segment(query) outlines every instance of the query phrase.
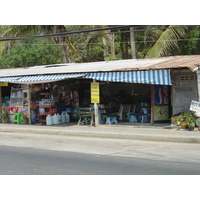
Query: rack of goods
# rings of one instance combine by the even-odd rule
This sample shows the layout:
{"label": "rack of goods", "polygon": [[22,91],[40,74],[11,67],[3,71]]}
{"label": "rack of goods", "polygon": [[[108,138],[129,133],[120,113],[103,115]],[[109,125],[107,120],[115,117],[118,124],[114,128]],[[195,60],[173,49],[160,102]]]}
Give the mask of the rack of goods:
{"label": "rack of goods", "polygon": [[52,99],[43,99],[43,100],[39,102],[38,118],[38,122],[41,123],[46,123],[46,117],[49,115],[55,115],[53,114],[57,113],[57,109],[55,103],[56,102]]}
{"label": "rack of goods", "polygon": [[10,121],[13,121],[15,112],[16,113],[24,113],[28,118],[30,114],[28,108],[29,104],[28,100],[29,98],[29,94],[28,90],[27,90],[24,85],[23,89],[22,87],[18,88],[11,88],[10,97],[7,97],[3,98],[3,105],[2,109],[5,110],[6,108],[7,112],[8,110],[9,116]]}

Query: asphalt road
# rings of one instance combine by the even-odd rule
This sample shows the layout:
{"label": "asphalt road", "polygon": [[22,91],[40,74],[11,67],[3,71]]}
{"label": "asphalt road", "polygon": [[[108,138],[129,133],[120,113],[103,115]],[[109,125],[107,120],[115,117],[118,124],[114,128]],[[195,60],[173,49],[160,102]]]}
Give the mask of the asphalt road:
{"label": "asphalt road", "polygon": [[0,174],[3,175],[187,175],[200,175],[200,144],[188,144],[156,142],[135,141],[131,140],[109,139],[86,138],[59,136],[50,136],[27,134],[4,133],[0,133]]}
{"label": "asphalt road", "polygon": [[87,154],[67,152],[45,150],[41,150],[26,148],[12,147],[0,146],[0,158],[1,162],[0,167],[0,174],[3,175],[71,175],[137,175],[143,175],[170,174],[174,175],[183,174],[200,174],[199,163],[186,162],[164,161],[161,162],[157,160],[135,158],[133,157],[124,157],[104,155]]}

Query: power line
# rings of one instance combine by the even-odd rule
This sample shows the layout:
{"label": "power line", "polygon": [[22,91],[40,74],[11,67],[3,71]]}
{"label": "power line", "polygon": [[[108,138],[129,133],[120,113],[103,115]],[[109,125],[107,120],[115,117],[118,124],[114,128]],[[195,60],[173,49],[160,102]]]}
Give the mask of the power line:
{"label": "power line", "polygon": [[30,36],[23,37],[9,38],[4,38],[0,39],[0,41],[5,41],[22,40],[26,39],[41,38],[58,37],[62,37],[62,36],[75,34],[86,33],[101,31],[110,30],[122,29],[127,28],[133,27],[136,25],[129,25],[125,26],[117,26],[105,28],[94,29],[78,31],[66,32],[57,33],[51,34],[42,35]]}
{"label": "power line", "polygon": [[[32,44],[11,44],[14,46],[32,46],[30,45],[35,46],[61,46],[58,44],[51,44],[53,43],[49,44],[51,43],[47,44],[48,43],[44,44],[30,43]],[[193,38],[191,39],[181,39],[165,40],[159,40],[162,41],[185,41],[196,40],[200,40],[200,38]],[[156,40],[150,40],[144,41],[145,40],[141,41],[135,41],[135,43],[154,43],[158,41]],[[116,44],[122,43],[120,44],[130,43],[128,42],[122,42],[118,41],[120,42],[114,42],[115,44],[118,43]],[[89,44],[85,42],[76,42],[78,43],[74,43],[77,44]],[[103,44],[100,42],[94,42],[92,43],[88,43],[91,44]],[[1,44],[0,44],[0,46],[5,46]]]}
{"label": "power line", "polygon": [[[119,33],[119,32],[115,32],[97,33],[93,33],[93,34],[90,32],[96,32],[109,30],[124,29],[132,27],[140,27],[144,25],[125,25],[123,26],[111,26],[106,28],[102,28],[85,30],[81,30],[68,32],[64,32],[51,34],[39,35],[22,37],[10,38],[1,38],[0,41],[6,41],[21,40],[38,38],[42,38],[59,37],[70,36],[79,34],[83,33],[84,34],[89,33],[85,36],[97,35],[108,34],[114,34]],[[182,26],[166,27],[153,28],[145,29],[134,29],[134,32],[150,31],[154,30],[169,29],[180,28],[184,28],[192,26],[199,26],[197,25],[186,25]],[[122,33],[129,33],[132,31],[128,30],[120,31],[121,34]]]}

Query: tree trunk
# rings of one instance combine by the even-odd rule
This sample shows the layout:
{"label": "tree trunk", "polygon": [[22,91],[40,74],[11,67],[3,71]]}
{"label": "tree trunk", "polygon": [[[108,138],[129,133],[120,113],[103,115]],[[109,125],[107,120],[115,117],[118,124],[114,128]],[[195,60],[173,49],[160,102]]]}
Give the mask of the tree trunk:
{"label": "tree trunk", "polygon": [[132,59],[136,59],[136,55],[135,42],[134,31],[134,27],[130,27],[130,35],[131,47],[132,55]]}
{"label": "tree trunk", "polygon": [[65,63],[68,63],[66,49],[65,42],[65,38],[59,37],[59,44],[60,46],[63,59],[64,64]]}
{"label": "tree trunk", "polygon": [[124,33],[121,33],[120,42],[120,46],[122,58],[123,60],[125,58],[124,51]]}
{"label": "tree trunk", "polygon": [[[66,50],[65,41],[65,37],[59,37],[59,44],[60,46],[63,59],[63,62],[66,63],[68,62]],[[56,33],[60,33],[64,31],[65,31],[63,26],[61,25],[57,25],[55,26],[56,28]]]}
{"label": "tree trunk", "polygon": [[104,48],[104,60],[105,60],[109,53],[108,52],[107,40],[103,37],[102,36],[102,41]]}
{"label": "tree trunk", "polygon": [[125,33],[125,59],[128,59],[128,47],[129,37],[129,33]]}
{"label": "tree trunk", "polygon": [[114,39],[114,33],[110,35],[111,41],[111,55],[114,56],[115,56],[115,52]]}

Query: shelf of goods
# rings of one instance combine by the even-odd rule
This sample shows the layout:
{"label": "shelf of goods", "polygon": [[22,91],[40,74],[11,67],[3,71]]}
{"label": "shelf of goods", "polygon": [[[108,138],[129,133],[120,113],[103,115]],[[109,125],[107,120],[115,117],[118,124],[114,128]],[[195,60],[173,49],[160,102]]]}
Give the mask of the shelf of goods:
{"label": "shelf of goods", "polygon": [[55,115],[53,114],[57,113],[56,105],[39,105],[38,118],[38,122],[41,123],[46,123],[46,119],[47,115]]}

